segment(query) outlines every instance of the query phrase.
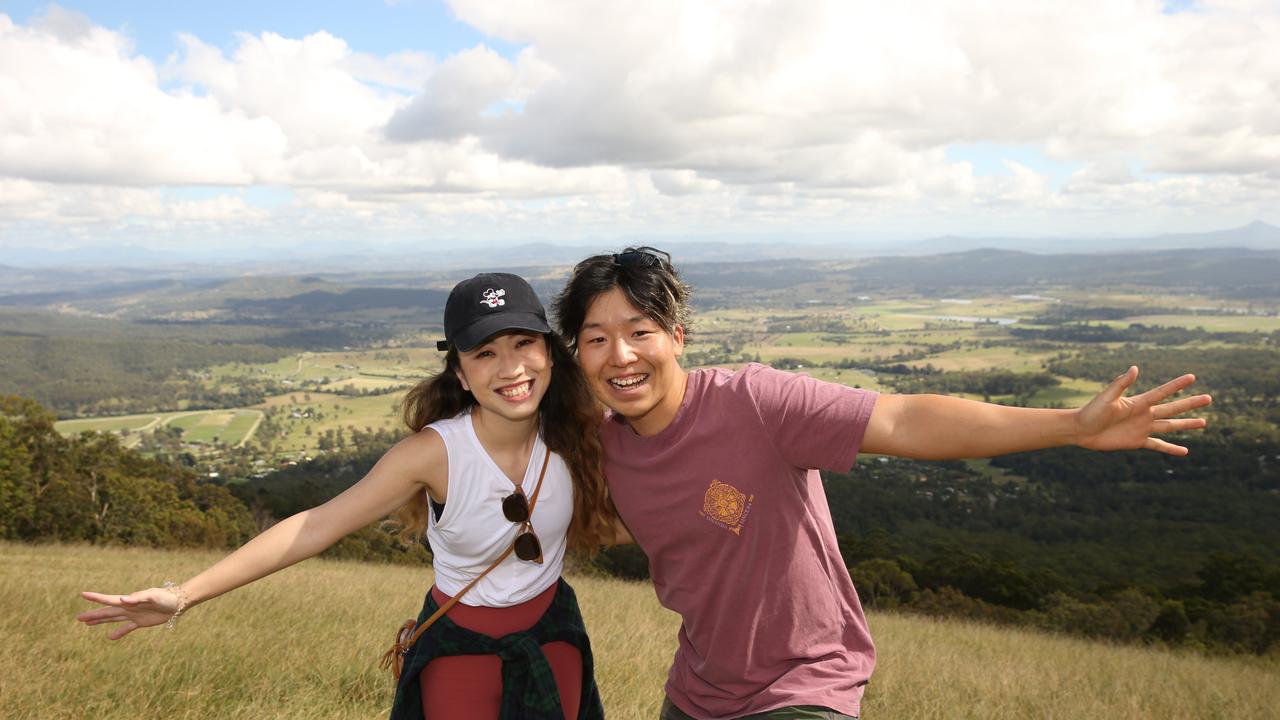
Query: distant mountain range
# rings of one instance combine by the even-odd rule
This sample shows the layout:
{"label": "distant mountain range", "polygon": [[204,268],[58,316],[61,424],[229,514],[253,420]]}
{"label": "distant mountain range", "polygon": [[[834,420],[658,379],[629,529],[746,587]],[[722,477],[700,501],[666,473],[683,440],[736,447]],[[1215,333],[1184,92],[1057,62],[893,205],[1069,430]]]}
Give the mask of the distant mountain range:
{"label": "distant mountain range", "polygon": [[[884,256],[858,259],[680,260],[684,278],[698,289],[701,302],[714,304],[767,294],[814,299],[870,292],[935,294],[982,288],[1034,293],[1053,288],[1158,288],[1160,292],[1191,290],[1228,298],[1280,298],[1280,249],[1207,248],[1047,255],[986,248],[939,254]],[[36,271],[26,271],[26,290],[0,282],[0,310],[59,309],[66,312],[136,319],[149,318],[188,321],[290,321],[313,316],[337,322],[363,322],[365,312],[406,318],[442,306],[450,285],[484,263],[478,259],[473,269],[420,272],[358,272],[287,275],[240,275],[214,279],[151,271],[114,271],[111,280],[95,282],[95,274],[86,272],[69,281],[69,273],[58,271],[49,286],[37,286]],[[568,261],[552,269],[533,266],[503,266],[528,278],[543,298],[551,298],[562,288]]]}
{"label": "distant mountain range", "polygon": [[[66,271],[61,280],[75,284],[77,276],[91,275],[97,282],[134,280],[137,272],[113,273],[117,270],[146,269],[180,277],[224,277],[248,274],[294,275],[304,273],[330,273],[451,270],[469,268],[497,268],[569,266],[591,253],[613,251],[626,244],[645,244],[643,238],[591,244],[528,243],[502,247],[461,243],[446,247],[364,245],[355,253],[349,244],[312,245],[305,248],[262,249],[253,257],[231,254],[211,247],[183,248],[163,251],[129,246],[83,248],[59,251],[26,247],[0,248],[0,293],[35,285],[47,288],[55,278],[49,271]],[[914,241],[852,241],[845,243],[696,241],[651,241],[671,251],[680,263],[786,259],[853,259],[873,257],[929,255],[979,249],[1002,249],[1036,254],[1140,252],[1177,249],[1238,248],[1280,251],[1280,227],[1259,221],[1240,227],[1210,232],[1121,238],[945,236]]]}
{"label": "distant mountain range", "polygon": [[956,236],[947,236],[903,244],[895,252],[884,255],[927,255],[976,249],[1003,249],[1038,254],[1139,252],[1181,249],[1207,249],[1238,248],[1262,250],[1280,250],[1280,228],[1260,221],[1256,221],[1240,227],[1201,233],[1183,233],[1131,238],[1074,238],[1066,237],[1030,239],[1022,238],[975,238]]}

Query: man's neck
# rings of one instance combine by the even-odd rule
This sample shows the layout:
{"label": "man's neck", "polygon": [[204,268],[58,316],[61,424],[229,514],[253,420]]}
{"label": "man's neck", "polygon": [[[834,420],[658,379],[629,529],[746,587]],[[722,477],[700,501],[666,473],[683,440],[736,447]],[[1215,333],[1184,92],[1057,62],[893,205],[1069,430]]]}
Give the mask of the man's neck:
{"label": "man's neck", "polygon": [[628,418],[628,422],[637,434],[643,436],[649,436],[654,435],[666,429],[676,417],[683,403],[687,387],[688,373],[682,367],[679,375],[657,405],[643,416],[635,418]]}

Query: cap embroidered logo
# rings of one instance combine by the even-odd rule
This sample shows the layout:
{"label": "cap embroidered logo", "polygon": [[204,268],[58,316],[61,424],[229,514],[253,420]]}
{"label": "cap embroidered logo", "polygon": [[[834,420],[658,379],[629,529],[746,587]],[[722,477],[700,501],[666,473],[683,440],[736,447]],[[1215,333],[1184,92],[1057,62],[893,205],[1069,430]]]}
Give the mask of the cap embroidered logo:
{"label": "cap embroidered logo", "polygon": [[486,305],[491,308],[494,308],[505,305],[505,301],[502,297],[506,295],[505,289],[494,289],[490,288],[485,290],[482,294],[483,298],[480,303]]}

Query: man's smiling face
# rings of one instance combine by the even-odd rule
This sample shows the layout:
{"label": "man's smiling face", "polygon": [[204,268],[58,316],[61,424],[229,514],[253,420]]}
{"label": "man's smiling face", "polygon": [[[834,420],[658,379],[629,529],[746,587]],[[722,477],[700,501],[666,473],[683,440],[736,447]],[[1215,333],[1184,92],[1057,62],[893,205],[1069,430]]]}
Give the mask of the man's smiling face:
{"label": "man's smiling face", "polygon": [[577,345],[580,364],[597,399],[628,420],[635,431],[642,435],[651,435],[665,428],[675,416],[683,399],[685,375],[677,360],[684,348],[684,329],[677,325],[671,334],[659,323],[632,304],[617,287],[594,297],[588,306],[582,328],[578,334]]}

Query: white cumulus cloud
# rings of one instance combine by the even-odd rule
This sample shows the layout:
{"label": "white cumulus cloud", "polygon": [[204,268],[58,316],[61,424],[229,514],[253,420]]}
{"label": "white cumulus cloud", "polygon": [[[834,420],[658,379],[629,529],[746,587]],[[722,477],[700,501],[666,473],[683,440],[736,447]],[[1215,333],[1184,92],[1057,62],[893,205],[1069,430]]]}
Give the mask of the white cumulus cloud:
{"label": "white cumulus cloud", "polygon": [[[1280,204],[1280,7],[1269,1],[1211,0],[1172,14],[1158,0],[1082,0],[1072,3],[827,0],[654,0],[650,2],[551,0],[450,0],[456,16],[492,40],[442,57],[425,47],[384,56],[354,51],[336,30],[294,39],[270,32],[241,35],[225,49],[192,34],[176,36],[177,52],[160,64],[138,53],[127,36],[55,6],[25,25],[0,14],[0,224],[16,222],[89,223],[89,218],[294,226],[305,216],[374,224],[393,234],[426,225],[482,234],[530,231],[554,235],[797,226],[891,225],[894,218],[991,218],[1015,208],[1049,222],[1074,209],[1149,217],[1159,202],[1247,220]],[[289,188],[290,204],[268,210],[255,207],[237,190],[261,184]],[[158,190],[178,186],[224,186],[220,198],[192,202]],[[956,147],[985,148],[991,162],[954,159]],[[1000,158],[1001,147],[1035,151]]]}

